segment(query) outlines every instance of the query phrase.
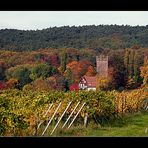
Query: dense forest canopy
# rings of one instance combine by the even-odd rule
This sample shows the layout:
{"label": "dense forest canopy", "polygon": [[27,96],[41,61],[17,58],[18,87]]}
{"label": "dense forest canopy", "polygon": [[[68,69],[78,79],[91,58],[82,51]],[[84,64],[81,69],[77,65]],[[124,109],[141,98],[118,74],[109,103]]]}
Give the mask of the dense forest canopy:
{"label": "dense forest canopy", "polygon": [[49,28],[41,30],[28,30],[6,29],[1,29],[0,32],[0,49],[15,50],[15,51],[32,50],[47,48],[70,48],[68,47],[80,49],[83,48],[89,48],[97,50],[97,49],[108,48],[115,50],[117,49],[121,49],[128,48],[134,45],[138,45],[141,47],[148,47],[148,25],[146,26],[133,26],[125,25],[127,26],[121,25],[122,26],[116,25],[100,25],[96,26],[94,25],[91,25],[87,26],[77,26],[79,27],[74,26],[70,27],[71,26],[55,27]]}

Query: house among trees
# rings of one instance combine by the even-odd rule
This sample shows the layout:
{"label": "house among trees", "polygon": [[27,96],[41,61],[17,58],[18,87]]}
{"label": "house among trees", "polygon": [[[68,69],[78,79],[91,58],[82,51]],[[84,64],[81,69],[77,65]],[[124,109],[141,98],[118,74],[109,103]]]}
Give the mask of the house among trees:
{"label": "house among trees", "polygon": [[79,84],[79,89],[86,90],[96,90],[96,82],[97,76],[109,77],[108,76],[108,56],[100,55],[102,56],[96,56],[96,69],[97,73],[96,76],[86,76],[86,75],[81,78]]}
{"label": "house among trees", "polygon": [[79,88],[85,90],[83,89],[92,90],[96,90],[96,78],[94,75],[93,77],[87,76],[83,76],[80,81],[79,84]]}

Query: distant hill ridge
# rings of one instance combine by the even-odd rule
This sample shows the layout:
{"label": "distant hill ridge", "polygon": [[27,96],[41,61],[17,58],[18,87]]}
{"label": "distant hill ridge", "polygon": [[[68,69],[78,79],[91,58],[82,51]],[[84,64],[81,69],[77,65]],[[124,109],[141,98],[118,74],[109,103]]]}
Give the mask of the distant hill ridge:
{"label": "distant hill ridge", "polygon": [[80,49],[83,48],[90,48],[94,49],[103,48],[109,48],[114,49],[114,50],[127,48],[136,45],[138,45],[142,47],[148,47],[148,24],[147,26],[143,26],[115,25],[89,25],[87,26],[75,26],[51,27],[46,29],[38,30],[28,30],[6,29],[1,29],[0,32],[0,49],[15,50],[15,51],[34,50],[48,48],[64,48],[68,47]]}

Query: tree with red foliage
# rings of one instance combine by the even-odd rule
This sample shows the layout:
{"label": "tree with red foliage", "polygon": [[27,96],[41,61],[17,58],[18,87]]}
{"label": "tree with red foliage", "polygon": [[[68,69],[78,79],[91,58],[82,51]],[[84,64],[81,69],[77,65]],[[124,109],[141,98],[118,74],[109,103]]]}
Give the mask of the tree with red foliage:
{"label": "tree with red foliage", "polygon": [[4,82],[0,81],[0,90],[6,89],[7,88],[7,84]]}
{"label": "tree with red foliage", "polygon": [[51,64],[58,68],[60,66],[60,62],[59,58],[57,54],[54,54],[50,56],[50,60]]}
{"label": "tree with red foliage", "polygon": [[78,91],[79,90],[79,86],[78,83],[73,83],[75,84],[71,84],[69,88],[71,92],[72,91]]}

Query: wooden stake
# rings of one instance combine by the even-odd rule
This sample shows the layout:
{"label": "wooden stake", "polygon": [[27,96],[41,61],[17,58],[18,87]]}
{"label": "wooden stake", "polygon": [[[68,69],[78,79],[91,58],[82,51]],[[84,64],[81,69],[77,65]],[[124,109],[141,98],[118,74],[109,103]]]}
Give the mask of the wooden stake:
{"label": "wooden stake", "polygon": [[72,112],[71,113],[62,127],[63,129],[67,123],[72,115],[76,109],[80,102],[80,100],[76,105]]}
{"label": "wooden stake", "polygon": [[72,102],[73,101],[69,102],[68,106],[66,108],[61,116],[58,121],[51,133],[50,135],[52,135],[55,130],[57,127],[62,118],[66,112]]}
{"label": "wooden stake", "polygon": [[77,113],[68,127],[68,130],[70,128],[72,124],[75,120],[78,115],[86,103],[84,102],[83,104]]}
{"label": "wooden stake", "polygon": [[49,125],[53,119],[59,108],[61,106],[61,102],[60,102],[53,115],[49,121],[42,134],[42,137],[44,135]]}

